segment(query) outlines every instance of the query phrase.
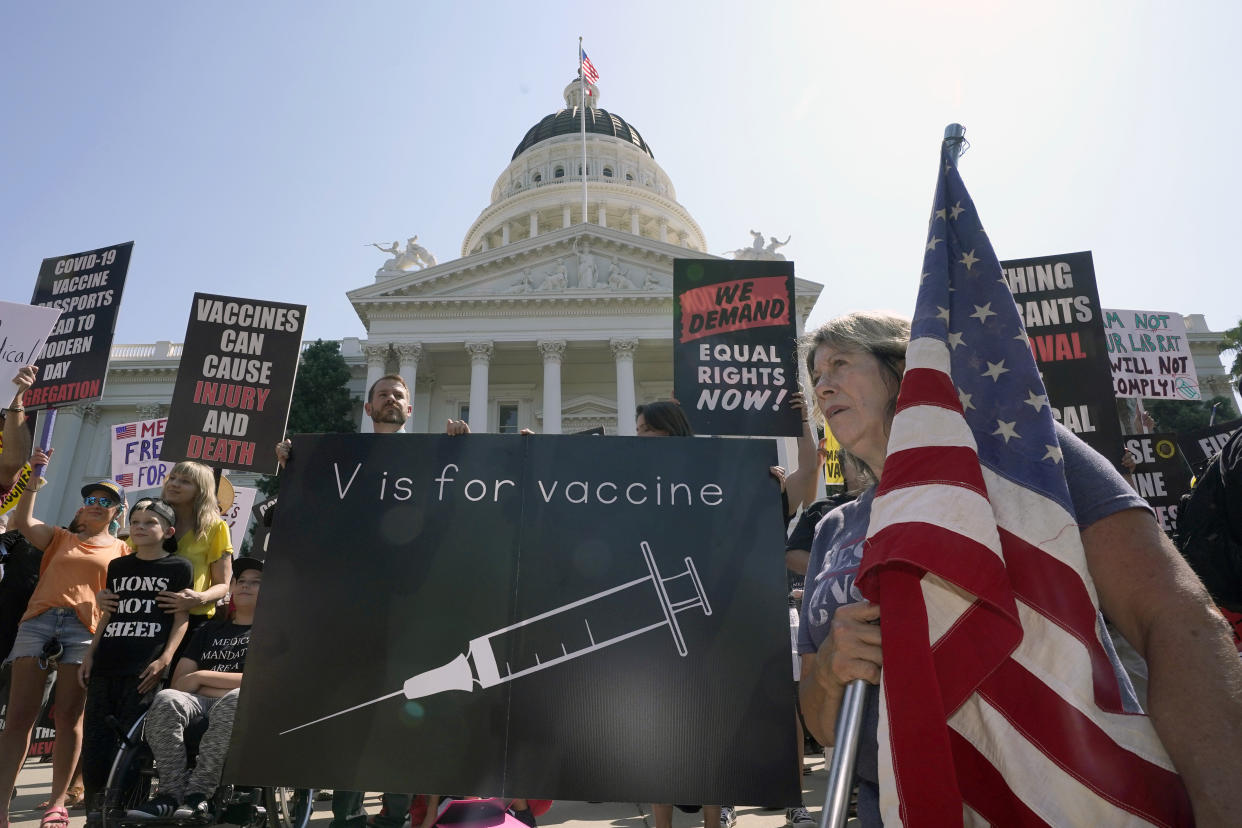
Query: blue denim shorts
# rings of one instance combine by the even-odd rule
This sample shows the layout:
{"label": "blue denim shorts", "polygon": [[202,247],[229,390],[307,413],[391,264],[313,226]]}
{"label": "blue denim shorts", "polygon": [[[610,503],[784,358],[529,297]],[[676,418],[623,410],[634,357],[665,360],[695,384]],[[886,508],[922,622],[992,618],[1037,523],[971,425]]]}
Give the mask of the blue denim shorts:
{"label": "blue denim shorts", "polygon": [[42,657],[45,644],[54,638],[60,642],[64,651],[58,662],[64,664],[81,664],[92,639],[92,634],[78,619],[75,610],[66,608],[52,608],[20,624],[12,649],[4,663],[8,663],[20,657]]}

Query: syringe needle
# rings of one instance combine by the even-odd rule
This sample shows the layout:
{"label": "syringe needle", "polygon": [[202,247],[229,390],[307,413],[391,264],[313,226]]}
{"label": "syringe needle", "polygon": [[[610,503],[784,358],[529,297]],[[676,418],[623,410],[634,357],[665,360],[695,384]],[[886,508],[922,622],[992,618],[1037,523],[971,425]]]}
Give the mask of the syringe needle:
{"label": "syringe needle", "polygon": [[404,691],[396,691],[396,692],[368,701],[297,726],[281,732],[277,735],[285,735],[295,731],[359,709],[394,697],[404,695]]}

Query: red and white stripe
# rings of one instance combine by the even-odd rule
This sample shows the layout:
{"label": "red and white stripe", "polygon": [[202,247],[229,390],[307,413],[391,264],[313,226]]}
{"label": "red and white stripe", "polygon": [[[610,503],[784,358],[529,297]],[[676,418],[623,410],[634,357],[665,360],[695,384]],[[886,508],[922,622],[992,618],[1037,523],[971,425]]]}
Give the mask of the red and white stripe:
{"label": "red and white stripe", "polygon": [[1075,518],[1055,501],[982,468],[949,371],[949,352],[943,340],[924,338],[911,342],[881,484],[874,502],[859,585],[868,598],[881,604],[884,659],[879,728],[881,808],[885,825],[990,824],[1004,826],[1188,825],[1193,822],[1187,793],[1146,716],[1124,713],[1116,680],[1099,636],[1096,599]]}

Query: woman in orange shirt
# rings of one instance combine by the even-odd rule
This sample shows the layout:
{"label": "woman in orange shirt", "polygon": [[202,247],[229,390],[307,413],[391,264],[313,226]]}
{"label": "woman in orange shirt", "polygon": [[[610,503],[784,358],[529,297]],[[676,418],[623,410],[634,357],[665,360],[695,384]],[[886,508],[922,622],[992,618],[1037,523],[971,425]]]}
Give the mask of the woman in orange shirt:
{"label": "woman in orange shirt", "polygon": [[[39,709],[47,670],[57,669],[54,721],[57,735],[53,755],[53,780],[49,805],[41,821],[42,828],[68,828],[68,814],[64,807],[68,785],[77,763],[82,735],[82,715],[85,693],[76,676],[100,615],[94,594],[104,587],[108,562],[128,551],[128,547],[109,533],[110,522],[121,517],[125,509],[124,491],[110,479],[82,487],[83,507],[77,514],[77,533],[43,523],[33,516],[36,486],[26,489],[14,510],[13,525],[32,545],[44,549],[39,582],[31,597],[7,661],[13,664],[6,723],[0,742],[0,828],[8,828],[8,805]],[[49,455],[36,448],[31,457],[32,465],[47,464]]]}

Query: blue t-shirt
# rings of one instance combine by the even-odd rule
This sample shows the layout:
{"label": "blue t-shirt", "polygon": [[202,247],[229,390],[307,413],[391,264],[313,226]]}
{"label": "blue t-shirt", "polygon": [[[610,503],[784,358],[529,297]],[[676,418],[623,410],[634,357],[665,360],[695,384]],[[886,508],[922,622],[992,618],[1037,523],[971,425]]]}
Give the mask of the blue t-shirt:
{"label": "blue t-shirt", "polygon": [[[864,600],[855,583],[861,561],[875,490],[874,485],[863,492],[857,499],[829,512],[820,522],[812,545],[798,636],[798,653],[816,653],[828,635],[833,616],[838,607]],[[1103,457],[1059,424],[1055,428],[1064,455],[1066,479],[1080,530],[1107,516],[1132,508],[1151,509]],[[862,826],[881,826],[878,799],[878,688],[869,686],[855,768],[860,783],[858,809]],[[1097,618],[1097,626],[1105,649],[1119,681],[1124,709],[1133,712],[1141,710],[1133,690],[1103,625],[1103,618]]]}

